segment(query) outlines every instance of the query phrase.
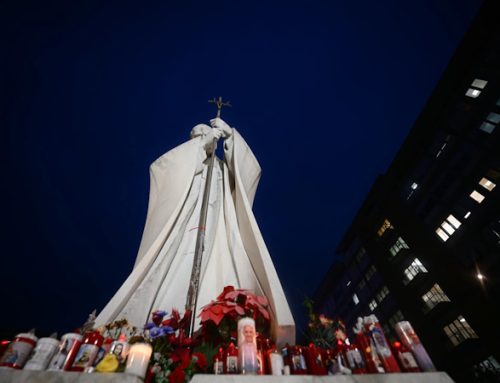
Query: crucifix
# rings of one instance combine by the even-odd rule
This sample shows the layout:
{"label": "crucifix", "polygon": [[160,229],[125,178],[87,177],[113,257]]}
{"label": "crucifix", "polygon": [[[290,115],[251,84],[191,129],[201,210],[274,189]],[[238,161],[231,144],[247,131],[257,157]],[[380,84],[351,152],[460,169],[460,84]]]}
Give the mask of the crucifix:
{"label": "crucifix", "polygon": [[218,99],[215,98],[215,97],[207,102],[216,104],[217,108],[217,113],[216,117],[220,119],[220,115],[222,107],[226,106],[227,107],[232,107],[232,106],[229,101],[225,102],[223,102],[222,98],[220,95]]}

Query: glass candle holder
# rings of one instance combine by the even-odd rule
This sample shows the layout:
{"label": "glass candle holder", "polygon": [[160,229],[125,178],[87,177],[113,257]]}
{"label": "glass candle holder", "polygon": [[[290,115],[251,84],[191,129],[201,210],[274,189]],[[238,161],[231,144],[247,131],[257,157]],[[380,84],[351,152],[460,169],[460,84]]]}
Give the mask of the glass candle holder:
{"label": "glass candle holder", "polygon": [[136,343],[130,346],[128,355],[125,372],[139,377],[144,379],[148,368],[152,352],[152,345],[145,343]]}

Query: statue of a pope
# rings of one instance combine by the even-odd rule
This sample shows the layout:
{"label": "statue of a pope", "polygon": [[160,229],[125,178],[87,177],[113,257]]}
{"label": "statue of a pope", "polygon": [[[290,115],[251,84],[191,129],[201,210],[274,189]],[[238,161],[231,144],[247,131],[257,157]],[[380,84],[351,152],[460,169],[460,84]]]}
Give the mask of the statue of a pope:
{"label": "statue of a pope", "polygon": [[184,308],[189,287],[199,220],[208,166],[208,159],[214,139],[224,138],[224,161],[216,159],[212,177],[199,289],[197,311],[212,300],[228,285],[252,290],[257,294],[266,296],[269,301],[274,335],[280,343],[295,341],[295,325],[279,279],[251,209],[261,173],[260,167],[254,155],[240,134],[217,117],[211,121],[212,128],[203,124],[193,127],[189,141],[171,150],[156,160],[150,167],[150,194],[147,218],[141,243],[133,271],[95,321],[99,325],[126,317],[133,325],[142,326],[150,316],[152,310],[159,309]]}

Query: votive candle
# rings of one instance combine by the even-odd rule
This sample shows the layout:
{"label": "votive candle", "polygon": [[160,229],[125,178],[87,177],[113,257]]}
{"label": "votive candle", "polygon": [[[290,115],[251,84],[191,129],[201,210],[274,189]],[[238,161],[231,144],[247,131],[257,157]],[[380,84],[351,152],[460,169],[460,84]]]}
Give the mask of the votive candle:
{"label": "votive candle", "polygon": [[152,352],[152,348],[150,344],[144,343],[135,343],[130,346],[130,348],[127,360],[125,372],[143,378],[145,377],[148,367]]}

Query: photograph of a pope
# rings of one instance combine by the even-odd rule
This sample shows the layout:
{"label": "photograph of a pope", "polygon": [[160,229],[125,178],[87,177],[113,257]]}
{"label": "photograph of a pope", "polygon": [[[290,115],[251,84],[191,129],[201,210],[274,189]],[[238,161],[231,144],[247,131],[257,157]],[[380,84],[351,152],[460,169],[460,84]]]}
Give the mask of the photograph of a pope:
{"label": "photograph of a pope", "polygon": [[124,318],[134,325],[141,327],[146,323],[152,311],[161,309],[169,311],[173,308],[184,310],[189,287],[197,234],[209,159],[212,153],[214,140],[223,139],[224,159],[216,158],[211,179],[205,234],[205,242],[201,266],[196,317],[202,307],[218,296],[226,285],[252,290],[256,294],[266,296],[269,301],[273,336],[279,344],[295,344],[295,324],[280,281],[252,211],[252,206],[261,174],[261,168],[250,148],[240,134],[220,118],[210,120],[211,126],[203,124],[196,125],[191,132],[191,139],[159,157],[150,167],[150,191],[148,211],[142,239],[133,270],[126,280],[96,319],[97,326]]}

